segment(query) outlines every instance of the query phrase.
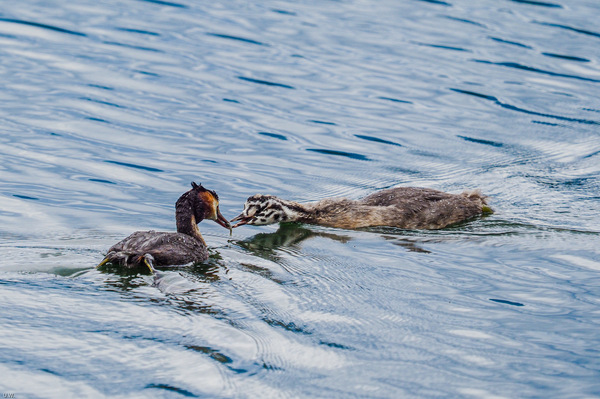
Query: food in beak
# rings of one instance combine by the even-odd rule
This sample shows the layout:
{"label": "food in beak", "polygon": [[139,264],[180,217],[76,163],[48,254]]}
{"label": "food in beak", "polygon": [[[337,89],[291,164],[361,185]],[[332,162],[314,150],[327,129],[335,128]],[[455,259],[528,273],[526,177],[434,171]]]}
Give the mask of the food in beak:
{"label": "food in beak", "polygon": [[235,228],[249,223],[252,219],[252,217],[248,217],[243,215],[245,214],[240,214],[240,215],[232,219],[231,222],[240,221],[231,227],[234,228]]}
{"label": "food in beak", "polygon": [[224,227],[230,230],[230,236],[232,233],[232,227],[225,217],[219,212],[221,211],[217,209],[217,218],[215,221],[215,222]]}

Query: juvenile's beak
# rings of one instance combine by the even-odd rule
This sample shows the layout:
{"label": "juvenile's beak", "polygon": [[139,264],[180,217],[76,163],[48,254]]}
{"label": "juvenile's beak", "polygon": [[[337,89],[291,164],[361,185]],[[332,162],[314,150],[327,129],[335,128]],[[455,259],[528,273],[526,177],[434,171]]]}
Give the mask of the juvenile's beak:
{"label": "juvenile's beak", "polygon": [[215,222],[224,227],[230,230],[230,235],[232,231],[232,228],[230,224],[225,217],[221,214],[219,209],[217,207],[217,217],[215,220]]}
{"label": "juvenile's beak", "polygon": [[244,225],[248,223],[253,219],[252,217],[244,216],[244,214],[243,213],[238,216],[232,219],[231,222],[240,221],[231,227],[234,228]]}

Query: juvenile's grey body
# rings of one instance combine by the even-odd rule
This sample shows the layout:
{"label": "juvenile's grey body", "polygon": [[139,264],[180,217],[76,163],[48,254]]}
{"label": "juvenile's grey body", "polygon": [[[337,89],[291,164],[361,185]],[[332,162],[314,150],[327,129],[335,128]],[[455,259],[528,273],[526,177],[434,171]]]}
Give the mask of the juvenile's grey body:
{"label": "juvenile's grey body", "polygon": [[279,222],[297,222],[349,229],[379,226],[388,226],[409,229],[440,229],[492,210],[487,206],[486,197],[477,191],[452,194],[428,188],[398,187],[380,191],[358,200],[352,200],[344,198],[336,198],[306,203],[283,200],[277,197],[265,195],[256,195],[248,198],[243,213],[233,220],[241,220],[236,226],[247,224],[261,225]]}

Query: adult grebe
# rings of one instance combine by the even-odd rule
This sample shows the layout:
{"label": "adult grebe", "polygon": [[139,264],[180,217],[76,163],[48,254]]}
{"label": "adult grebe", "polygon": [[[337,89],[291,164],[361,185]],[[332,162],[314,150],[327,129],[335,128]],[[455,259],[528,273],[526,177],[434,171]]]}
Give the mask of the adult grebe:
{"label": "adult grebe", "polygon": [[358,200],[352,200],[343,198],[322,200],[317,202],[301,203],[284,200],[274,196],[257,194],[247,199],[242,213],[230,222],[238,221],[234,228],[245,224],[256,225],[265,225],[280,222],[296,222],[348,229],[353,229],[378,226],[387,226],[408,229],[440,229],[485,213],[493,212],[487,204],[486,197],[478,191],[466,191],[461,194],[451,194],[432,189],[408,187],[398,187],[380,191]]}
{"label": "adult grebe", "polygon": [[205,261],[208,257],[207,246],[197,226],[203,219],[213,220],[220,225],[231,230],[229,223],[219,211],[218,196],[215,191],[208,190],[192,181],[192,189],[183,194],[176,202],[176,218],[177,232],[137,231],[111,247],[103,261],[97,267],[110,263],[124,266],[130,268],[145,265],[154,273],[154,266],[167,266],[180,265]]}

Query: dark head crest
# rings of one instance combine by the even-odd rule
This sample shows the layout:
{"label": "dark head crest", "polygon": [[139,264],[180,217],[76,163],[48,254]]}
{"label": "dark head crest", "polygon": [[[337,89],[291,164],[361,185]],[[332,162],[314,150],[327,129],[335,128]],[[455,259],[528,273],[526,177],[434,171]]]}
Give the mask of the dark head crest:
{"label": "dark head crest", "polygon": [[205,191],[207,190],[202,186],[201,182],[200,184],[198,184],[192,181],[191,184],[191,185],[195,191],[200,191],[198,192]]}
{"label": "dark head crest", "polygon": [[204,188],[201,183],[199,184],[196,183],[192,181],[191,183],[191,187],[192,185],[194,191],[199,192],[204,192],[208,191],[209,192],[218,200],[218,196],[215,191]]}

